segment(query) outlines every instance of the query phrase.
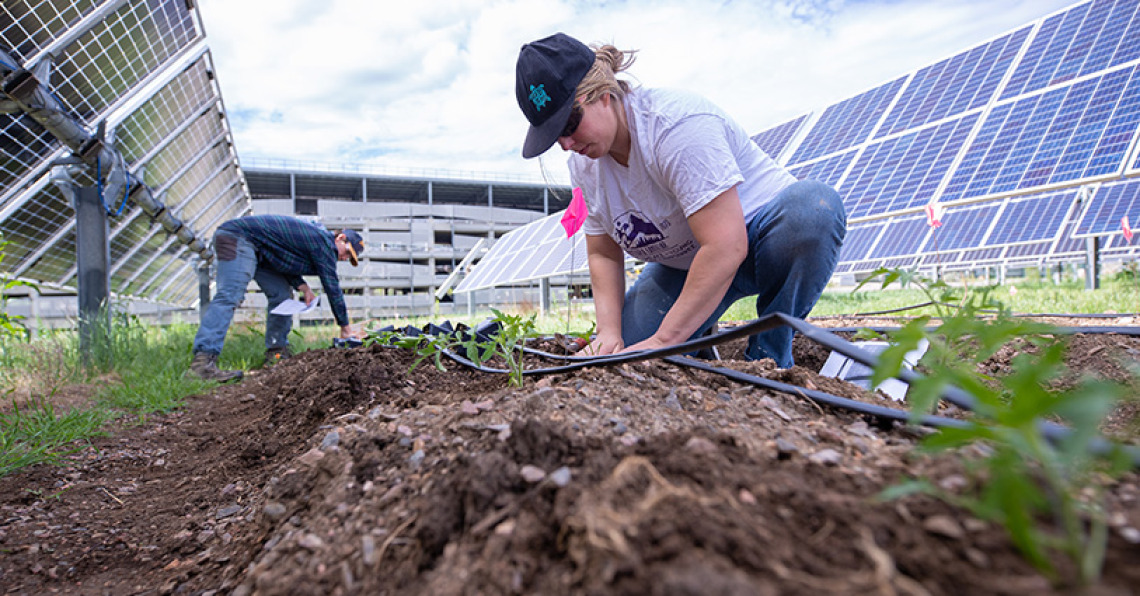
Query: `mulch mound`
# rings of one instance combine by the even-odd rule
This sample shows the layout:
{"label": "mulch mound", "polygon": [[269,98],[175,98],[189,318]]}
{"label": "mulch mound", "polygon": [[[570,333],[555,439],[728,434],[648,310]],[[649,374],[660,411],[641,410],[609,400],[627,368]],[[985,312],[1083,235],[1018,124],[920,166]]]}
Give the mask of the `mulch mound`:
{"label": "mulch mound", "polygon": [[[1002,529],[928,496],[880,501],[883,488],[924,475],[952,490],[967,482],[961,465],[971,454],[948,457],[916,455],[920,431],[817,405],[799,396],[739,384],[719,375],[652,361],[528,378],[521,388],[510,387],[505,376],[475,372],[448,362],[442,372],[425,363],[411,371],[411,353],[375,347],[310,351],[238,383],[190,399],[183,410],[120,429],[74,454],[63,467],[38,466],[0,479],[0,587],[11,594],[499,594],[521,593],[692,594],[1065,594],[1072,588],[1049,582],[1021,558]],[[1100,593],[1130,594],[1140,582],[1140,479],[1131,473],[1109,488],[1112,531]],[[797,367],[781,372],[766,362],[725,361],[721,364],[747,373],[882,405],[889,399],[814,373],[825,354],[797,339]],[[1109,376],[1126,374],[1140,343],[1129,336],[1089,335],[1073,343]],[[1134,425],[1125,408],[1115,422],[1121,430]]]}

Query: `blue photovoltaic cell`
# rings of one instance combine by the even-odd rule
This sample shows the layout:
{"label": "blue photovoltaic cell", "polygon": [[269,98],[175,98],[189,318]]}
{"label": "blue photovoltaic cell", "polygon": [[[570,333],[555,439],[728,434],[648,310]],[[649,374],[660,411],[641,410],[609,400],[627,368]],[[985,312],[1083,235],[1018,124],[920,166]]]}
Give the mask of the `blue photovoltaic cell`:
{"label": "blue photovoltaic cell", "polygon": [[1074,234],[1080,236],[1117,233],[1122,231],[1121,218],[1128,215],[1130,223],[1135,229],[1140,230],[1140,180],[1131,180],[1123,183],[1102,186],[1098,189],[1077,225]]}
{"label": "blue photovoltaic cell", "polygon": [[835,188],[849,165],[856,154],[856,149],[808,164],[789,168],[789,172],[799,180],[812,179],[823,182]]}
{"label": "blue photovoltaic cell", "polygon": [[843,262],[858,261],[864,259],[885,225],[881,222],[875,224],[849,227],[842,244],[838,261]]}
{"label": "blue photovoltaic cell", "polygon": [[979,263],[989,261],[994,261],[998,260],[1002,257],[1004,250],[1003,246],[998,248],[993,248],[977,249],[963,252],[958,262]]}
{"label": "blue photovoltaic cell", "polygon": [[928,203],[947,174],[948,170],[978,118],[978,114],[971,114],[964,117],[869,145],[864,151],[839,190],[850,218],[863,217],[916,207]]}
{"label": "blue photovoltaic cell", "polygon": [[1028,26],[918,71],[908,84],[899,100],[888,114],[877,136],[882,137],[955,115],[986,105],[992,98],[997,87],[1032,28]]}
{"label": "blue photovoltaic cell", "polygon": [[876,88],[828,107],[797,149],[789,163],[793,165],[822,156],[853,147],[868,140],[886,109],[890,104],[906,79],[902,77]]}
{"label": "blue photovoltaic cell", "polygon": [[1077,192],[1073,190],[1068,192],[1023,198],[1011,199],[994,228],[993,232],[987,241],[987,245],[1011,244],[1053,239],[1057,236],[1073,205]]}
{"label": "blue photovoltaic cell", "polygon": [[1098,0],[1079,5],[1045,20],[1002,94],[1002,100],[1026,93],[1125,63],[1140,57],[1140,4],[1134,0]]}
{"label": "blue photovoltaic cell", "polygon": [[873,250],[869,258],[879,258],[918,254],[919,250],[929,231],[925,217],[916,217],[912,218],[896,218],[891,220],[884,231],[882,237]]}
{"label": "blue photovoltaic cell", "polygon": [[918,255],[908,255],[910,256],[883,260],[879,265],[880,267],[889,269],[908,268],[912,267],[918,259]]}
{"label": "blue photovoltaic cell", "polygon": [[1075,238],[1071,237],[1075,230],[1075,224],[1070,224],[1067,229],[1062,231],[1061,237],[1052,251],[1052,255],[1065,254],[1086,254],[1087,248],[1084,238]]}
{"label": "blue photovoltaic cell", "polygon": [[1113,174],[1121,171],[1126,152],[1140,122],[1140,68],[1135,66],[996,107],[987,118],[940,199],[944,201],[1001,193]]}
{"label": "blue photovoltaic cell", "polygon": [[1011,246],[1006,250],[1006,259],[1012,259],[1037,256],[1043,255],[1049,251],[1051,243],[1047,242],[1035,243]]}
{"label": "blue photovoltaic cell", "polygon": [[981,247],[986,233],[1001,203],[992,203],[976,207],[948,210],[942,219],[943,225],[934,232],[930,240],[925,247],[926,251],[942,252],[947,251],[957,251]]}
{"label": "blue photovoltaic cell", "polygon": [[777,159],[807,120],[808,115],[806,114],[795,119],[768,129],[751,137],[758,147],[774,159]]}

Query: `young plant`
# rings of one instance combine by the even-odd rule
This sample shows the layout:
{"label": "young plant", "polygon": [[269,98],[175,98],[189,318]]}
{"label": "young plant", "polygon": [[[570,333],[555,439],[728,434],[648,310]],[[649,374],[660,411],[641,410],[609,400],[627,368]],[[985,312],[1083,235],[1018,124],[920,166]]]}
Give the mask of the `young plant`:
{"label": "young plant", "polygon": [[465,356],[477,366],[481,366],[493,357],[495,348],[494,342],[481,340],[478,334],[473,331],[464,331],[457,332],[457,347],[461,348]]}
{"label": "young plant", "polygon": [[535,314],[526,319],[521,315],[508,315],[492,308],[499,330],[483,339],[474,332],[462,331],[447,335],[433,335],[427,334],[411,336],[399,331],[387,331],[371,335],[364,340],[365,345],[382,344],[410,350],[418,356],[409,370],[413,370],[427,358],[432,358],[438,370],[443,371],[442,356],[446,351],[459,348],[467,358],[479,367],[496,355],[502,357],[506,363],[511,385],[522,387],[523,381],[523,341],[535,332]]}
{"label": "young plant", "polygon": [[523,386],[523,349],[525,340],[535,333],[535,314],[525,318],[521,315],[508,315],[495,309],[491,309],[500,328],[492,337],[496,351],[505,359],[508,368],[510,383],[517,387]]}
{"label": "young plant", "polygon": [[414,371],[424,360],[431,358],[436,369],[442,372],[446,372],[442,362],[442,354],[452,348],[456,341],[451,335],[436,335],[426,334],[411,336],[398,331],[384,331],[365,338],[364,343],[367,347],[374,344],[389,345],[409,350],[417,355],[408,372]]}
{"label": "young plant", "polygon": [[[1028,561],[1056,581],[1057,577],[1049,555],[1055,551],[1074,562],[1080,583],[1096,581],[1102,567],[1107,540],[1101,481],[1127,470],[1127,463],[1119,450],[1110,457],[1093,457],[1089,451],[1090,439],[1096,436],[1101,421],[1123,394],[1123,388],[1105,383],[1085,382],[1070,390],[1050,390],[1050,385],[1064,370],[1064,344],[1056,339],[1056,330],[1046,325],[1013,318],[1000,302],[993,299],[989,287],[958,301],[949,287],[896,271],[881,270],[874,273],[892,281],[906,275],[922,289],[940,311],[942,323],[934,332],[926,332],[930,316],[917,317],[891,336],[892,346],[882,355],[871,379],[874,385],[899,373],[903,356],[925,338],[930,346],[918,365],[925,374],[911,384],[908,394],[913,420],[933,410],[947,386],[956,386],[970,395],[975,403],[971,419],[962,428],[946,428],[924,440],[922,448],[933,453],[982,445],[980,460],[966,462],[972,482],[962,493],[950,494],[924,479],[889,488],[883,496],[892,498],[923,491],[964,507],[980,517],[1001,524]],[[1006,345],[1022,352],[1012,360],[1012,373],[997,379],[980,374],[977,366]],[[1040,423],[1048,419],[1061,419],[1071,431],[1064,440],[1052,441],[1045,436]],[[938,305],[959,301],[955,311]]]}

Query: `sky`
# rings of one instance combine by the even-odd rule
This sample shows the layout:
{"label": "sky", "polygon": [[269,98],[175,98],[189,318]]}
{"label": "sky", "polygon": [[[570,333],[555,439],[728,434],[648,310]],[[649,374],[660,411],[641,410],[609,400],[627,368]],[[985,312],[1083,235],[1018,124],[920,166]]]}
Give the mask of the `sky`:
{"label": "sky", "polygon": [[520,177],[566,183],[566,153],[556,146],[539,159],[524,160],[520,153],[527,125],[514,96],[514,67],[521,45],[560,31],[589,44],[602,42],[637,51],[637,61],[628,72],[637,86],[681,88],[704,95],[726,110],[752,134],[857,94],[986,41],[1075,3],[1069,0],[437,0],[197,0],[239,158],[250,165],[265,160],[361,165],[423,175],[469,173],[474,178]]}

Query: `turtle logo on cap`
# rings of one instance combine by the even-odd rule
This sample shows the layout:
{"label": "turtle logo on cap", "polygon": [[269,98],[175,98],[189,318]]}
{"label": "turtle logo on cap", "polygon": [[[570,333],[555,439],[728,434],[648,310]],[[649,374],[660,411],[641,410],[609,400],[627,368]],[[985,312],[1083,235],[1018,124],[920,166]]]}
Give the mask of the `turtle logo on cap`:
{"label": "turtle logo on cap", "polygon": [[541,110],[551,99],[545,90],[543,84],[539,84],[538,86],[530,85],[530,94],[529,99],[535,106],[537,110]]}

